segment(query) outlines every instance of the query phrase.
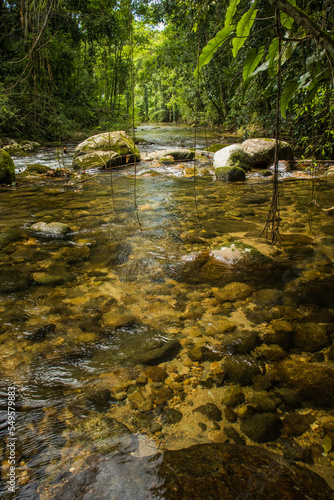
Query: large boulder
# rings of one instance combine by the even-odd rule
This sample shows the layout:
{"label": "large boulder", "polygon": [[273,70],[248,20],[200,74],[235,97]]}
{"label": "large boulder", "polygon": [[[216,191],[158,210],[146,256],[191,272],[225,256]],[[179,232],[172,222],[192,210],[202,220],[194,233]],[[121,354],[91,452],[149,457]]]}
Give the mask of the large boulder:
{"label": "large boulder", "polygon": [[98,168],[106,168],[115,167],[136,161],[140,161],[140,154],[132,139],[123,131],[115,131],[98,134],[88,138],[77,146],[74,151],[73,168],[77,169]]}
{"label": "large boulder", "polygon": [[[255,138],[244,141],[241,145],[242,149],[246,152],[252,156],[252,164],[257,168],[266,168],[274,162],[275,156],[275,139],[269,138]],[[279,160],[285,160],[294,163],[294,157],[292,148],[287,142],[283,141],[279,141]]]}
{"label": "large boulder", "polygon": [[[153,443],[147,441],[139,448],[140,441],[122,442],[127,435],[123,429],[123,439],[119,432],[118,437],[111,443],[121,442],[123,447],[132,452],[109,453],[107,457],[95,452],[85,463],[82,471],[78,466],[70,473],[58,475],[63,479],[50,485],[46,494],[44,482],[39,488],[43,493],[43,498],[54,498],[54,500],[69,500],[73,498],[95,498],[115,500],[121,498],[125,500],[140,499],[194,500],[203,499],[230,500],[236,499],[277,500],[299,500],[307,498],[316,500],[328,500],[333,498],[333,492],[322,477],[304,466],[293,463],[276,454],[256,446],[235,445],[228,443],[212,443],[195,445],[189,448],[177,450],[165,450],[160,454],[155,452]],[[98,429],[100,433],[103,427],[99,424]],[[115,425],[111,426],[108,421],[109,428],[114,429]]]}
{"label": "large boulder", "polygon": [[12,159],[6,151],[2,150],[0,152],[0,184],[11,184],[16,181],[15,180],[15,167]]}
{"label": "large boulder", "polygon": [[229,167],[236,167],[244,170],[245,171],[250,171],[253,159],[253,155],[244,150],[240,145],[236,144],[231,145],[223,148],[218,151],[214,154],[214,166],[215,170],[224,168]]}

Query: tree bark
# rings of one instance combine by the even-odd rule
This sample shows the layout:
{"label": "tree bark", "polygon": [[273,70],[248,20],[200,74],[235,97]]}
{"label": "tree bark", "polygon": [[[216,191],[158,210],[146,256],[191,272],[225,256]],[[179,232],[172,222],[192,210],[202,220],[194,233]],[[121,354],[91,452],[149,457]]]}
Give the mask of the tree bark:
{"label": "tree bark", "polygon": [[303,27],[318,43],[334,55],[334,40],[329,33],[325,31],[302,10],[297,7],[292,5],[288,0],[267,0],[273,7],[279,9],[295,20],[298,25]]}

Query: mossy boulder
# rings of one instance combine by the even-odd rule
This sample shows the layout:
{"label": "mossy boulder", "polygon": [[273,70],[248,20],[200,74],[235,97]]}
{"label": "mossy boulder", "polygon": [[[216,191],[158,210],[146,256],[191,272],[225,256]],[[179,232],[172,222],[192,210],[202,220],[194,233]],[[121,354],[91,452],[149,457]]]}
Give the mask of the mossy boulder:
{"label": "mossy boulder", "polygon": [[16,181],[15,180],[15,167],[13,161],[10,156],[6,151],[2,150],[0,152],[0,184],[11,184]]}
{"label": "mossy boulder", "polygon": [[36,163],[38,164],[29,164],[26,169],[27,172],[34,172],[32,173],[42,174],[47,172],[51,170],[48,166],[40,164]]}
{"label": "mossy boulder", "polygon": [[175,160],[179,161],[186,160],[192,160],[194,157],[194,152],[188,149],[184,148],[172,148],[170,149],[166,149],[154,152],[153,154],[154,158],[162,161],[164,158],[168,158],[171,157]]}
{"label": "mossy boulder", "polygon": [[242,168],[238,167],[220,167],[215,169],[215,172],[217,179],[232,182],[242,181],[246,180],[246,176],[245,172]]}
{"label": "mossy boulder", "polygon": [[[242,149],[246,152],[252,156],[252,161],[253,165],[257,168],[266,168],[274,162],[275,156],[275,139],[271,138],[253,138],[245,141],[241,144]],[[279,160],[285,160],[292,163],[294,162],[294,157],[292,147],[287,142],[283,141],[279,141]]]}
{"label": "mossy boulder", "polygon": [[9,144],[3,147],[3,150],[7,152],[9,155],[20,156],[25,156],[26,153],[22,147],[22,146],[15,142],[16,143]]}
{"label": "mossy boulder", "polygon": [[218,151],[214,155],[214,166],[215,170],[228,167],[236,167],[248,172],[251,168],[253,159],[253,155],[244,150],[240,145],[236,144],[232,144],[232,145],[225,147]]}
{"label": "mossy boulder", "polygon": [[73,168],[78,169],[116,167],[123,164],[131,163],[135,161],[140,161],[140,154],[132,139],[123,131],[115,131],[95,135],[90,137],[78,145],[74,151]]}

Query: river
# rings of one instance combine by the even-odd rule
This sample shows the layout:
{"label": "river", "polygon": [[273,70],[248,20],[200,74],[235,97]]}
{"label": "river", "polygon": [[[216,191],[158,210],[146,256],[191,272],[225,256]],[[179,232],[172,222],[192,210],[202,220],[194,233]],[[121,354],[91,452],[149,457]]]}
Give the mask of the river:
{"label": "river", "polygon": [[[91,175],[84,178],[22,177],[16,188],[1,188],[0,255],[0,353],[1,395],[0,430],[2,440],[1,497],[23,499],[79,498],[141,499],[148,498],[196,498],[196,485],[177,494],[167,489],[168,474],[159,472],[164,454],[170,471],[179,460],[177,453],[195,445],[230,446],[235,457],[241,449],[283,456],[293,476],[296,463],[311,474],[315,471],[334,488],[332,441],[334,437],[333,397],[334,379],[333,241],[334,229],[331,217],[310,203],[315,183],[309,179],[293,177],[280,180],[281,240],[274,248],[261,236],[270,204],[272,186],[270,178],[250,177],[243,183],[221,183],[208,175],[196,178],[195,193],[193,175],[177,175],[177,166],[153,169],[139,164],[136,179],[133,167]],[[139,148],[148,151],[165,147],[193,145],[193,130],[187,128],[142,126],[135,134],[148,142]],[[73,230],[66,239],[42,237],[29,228],[39,221],[67,223]],[[13,158],[18,172],[23,170],[28,162],[59,166],[56,149],[48,149],[26,158]],[[334,184],[328,177],[316,182],[317,201],[321,207],[332,207]],[[197,148],[219,140],[218,134],[208,135],[199,132]],[[232,255],[231,260],[218,260],[209,251]],[[69,168],[72,154],[63,155],[60,164]],[[12,458],[15,492],[9,490]],[[263,498],[245,490],[243,498]],[[324,498],[320,491],[309,498]]]}

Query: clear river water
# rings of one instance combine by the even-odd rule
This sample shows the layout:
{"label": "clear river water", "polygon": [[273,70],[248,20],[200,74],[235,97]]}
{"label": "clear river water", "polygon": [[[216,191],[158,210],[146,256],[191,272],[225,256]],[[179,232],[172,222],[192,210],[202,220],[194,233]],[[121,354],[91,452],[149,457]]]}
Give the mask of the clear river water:
{"label": "clear river water", "polygon": [[[272,180],[258,175],[249,176],[245,182],[225,183],[214,179],[208,158],[202,158],[195,184],[192,164],[163,165],[140,162],[135,180],[133,165],[111,172],[94,172],[90,175],[64,178],[19,174],[17,187],[0,188],[0,373],[1,498],[33,499],[74,498],[144,499],[157,498],[206,498],[192,490],[167,490],[168,474],[159,472],[165,452],[171,471],[179,458],[171,453],[201,445],[230,446],[237,456],[239,447],[283,457],[288,469],[297,466],[322,477],[334,489],[334,414],[333,410],[334,366],[333,218],[311,203],[315,185],[318,205],[327,209],[333,205],[334,183],[329,177],[313,180],[296,175],[280,179],[281,238],[277,246],[270,245],[262,235],[271,201]],[[192,128],[142,126],[135,133],[148,142],[138,147],[143,151],[194,144]],[[72,231],[65,239],[46,237],[29,229],[39,221],[68,223]],[[13,160],[19,173],[29,163],[40,163],[55,168],[59,165],[55,148]],[[198,132],[198,149],[220,140],[219,134]],[[61,166],[70,167],[73,144],[68,146],[69,153],[61,159]],[[226,498],[263,498],[244,489],[244,495]],[[15,492],[10,491],[11,458],[15,480]],[[320,491],[309,498],[323,498]]]}

